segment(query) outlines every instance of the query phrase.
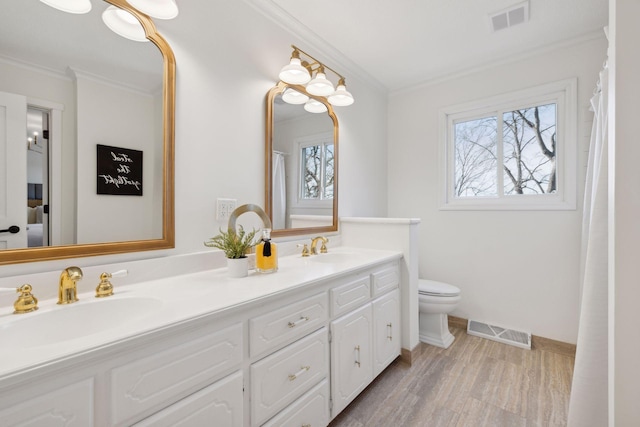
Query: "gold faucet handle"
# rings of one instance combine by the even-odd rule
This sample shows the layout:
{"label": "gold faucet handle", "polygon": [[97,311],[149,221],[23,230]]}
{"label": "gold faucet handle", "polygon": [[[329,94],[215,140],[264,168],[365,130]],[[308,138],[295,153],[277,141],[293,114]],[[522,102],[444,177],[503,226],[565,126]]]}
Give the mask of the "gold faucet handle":
{"label": "gold faucet handle", "polygon": [[303,247],[301,256],[304,257],[308,257],[310,254],[307,243],[302,245],[298,244],[297,247]]}
{"label": "gold faucet handle", "polygon": [[110,280],[113,277],[123,277],[128,274],[128,270],[121,270],[111,273],[103,272],[100,276],[100,282],[96,288],[96,298],[100,298],[109,296],[113,295],[113,286]]}
{"label": "gold faucet handle", "polygon": [[328,252],[326,244],[329,240],[327,237],[326,239],[322,241],[321,250],[320,248],[320,253],[326,253]]}
{"label": "gold faucet handle", "polygon": [[34,311],[38,309],[38,301],[32,293],[32,286],[28,284],[25,284],[15,290],[20,294],[20,295],[14,304],[14,314],[19,314],[26,313]]}

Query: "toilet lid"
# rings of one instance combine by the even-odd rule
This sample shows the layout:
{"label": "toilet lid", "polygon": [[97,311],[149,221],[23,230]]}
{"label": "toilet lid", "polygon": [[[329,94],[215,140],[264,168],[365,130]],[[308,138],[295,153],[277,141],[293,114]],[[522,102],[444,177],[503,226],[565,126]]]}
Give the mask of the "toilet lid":
{"label": "toilet lid", "polygon": [[419,293],[424,295],[441,296],[458,296],[460,293],[460,289],[455,286],[446,283],[430,280],[425,280],[421,279],[419,282]]}

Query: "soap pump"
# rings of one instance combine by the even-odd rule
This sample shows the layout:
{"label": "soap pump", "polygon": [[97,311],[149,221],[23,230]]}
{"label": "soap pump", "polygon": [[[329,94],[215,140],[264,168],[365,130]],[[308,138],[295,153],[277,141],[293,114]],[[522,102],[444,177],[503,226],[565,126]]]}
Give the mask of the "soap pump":
{"label": "soap pump", "polygon": [[271,241],[270,234],[272,230],[267,228],[263,230],[263,235],[261,240],[256,247],[256,259],[255,263],[257,271],[261,273],[270,273],[278,271],[277,249],[277,245]]}

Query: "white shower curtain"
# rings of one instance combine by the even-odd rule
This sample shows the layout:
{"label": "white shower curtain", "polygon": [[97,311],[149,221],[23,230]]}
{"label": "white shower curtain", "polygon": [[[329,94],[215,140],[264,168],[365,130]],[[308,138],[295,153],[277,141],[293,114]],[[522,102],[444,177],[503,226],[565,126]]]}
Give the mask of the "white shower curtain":
{"label": "white shower curtain", "polygon": [[272,195],[273,209],[272,213],[273,217],[272,225],[273,229],[282,229],[286,228],[286,182],[285,167],[284,154],[277,152],[273,152],[272,169],[273,176],[272,177]]}
{"label": "white shower curtain", "polygon": [[608,207],[607,124],[608,71],[606,64],[600,75],[600,90],[595,93],[591,101],[594,114],[586,181],[582,232],[581,275],[582,282],[580,319],[575,362],[568,418],[568,427],[600,427],[608,424],[608,269],[608,226],[607,213]]}

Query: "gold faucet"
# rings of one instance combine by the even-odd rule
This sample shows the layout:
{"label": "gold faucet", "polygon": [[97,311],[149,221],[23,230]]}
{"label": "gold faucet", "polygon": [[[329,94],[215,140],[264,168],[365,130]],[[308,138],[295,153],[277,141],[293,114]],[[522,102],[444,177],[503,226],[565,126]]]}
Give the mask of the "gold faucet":
{"label": "gold faucet", "polygon": [[312,255],[316,255],[318,254],[317,249],[317,243],[320,239],[322,242],[322,244],[320,249],[320,253],[327,253],[327,249],[326,244],[329,240],[329,239],[323,236],[318,236],[314,238],[313,238],[311,243],[311,247],[310,251]]}
{"label": "gold faucet", "polygon": [[82,270],[78,267],[70,267],[62,271],[60,278],[59,285],[58,300],[57,304],[69,304],[78,301],[77,295],[76,282],[82,279],[83,275]]}
{"label": "gold faucet", "polygon": [[20,295],[14,304],[14,314],[28,313],[34,311],[38,309],[38,301],[32,293],[32,286],[28,284],[25,284],[15,290],[20,294]]}

